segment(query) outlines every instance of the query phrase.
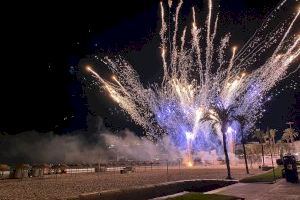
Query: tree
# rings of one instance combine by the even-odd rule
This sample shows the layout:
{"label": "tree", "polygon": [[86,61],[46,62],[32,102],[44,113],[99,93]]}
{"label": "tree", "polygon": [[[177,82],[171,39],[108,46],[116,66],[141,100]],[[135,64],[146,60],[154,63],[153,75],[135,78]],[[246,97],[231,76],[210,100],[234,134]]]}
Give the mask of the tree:
{"label": "tree", "polygon": [[256,138],[258,140],[261,145],[261,150],[263,163],[263,167],[265,165],[264,158],[264,138],[265,140],[264,134],[265,136],[264,132],[259,129],[256,129],[254,132],[254,138]]}
{"label": "tree", "polygon": [[264,150],[265,155],[267,151],[267,153],[270,152],[271,154],[272,144],[272,139],[270,133],[270,129],[268,128],[266,132],[263,133]]}
{"label": "tree", "polygon": [[227,135],[226,135],[228,127],[229,127],[231,123],[234,119],[232,115],[233,111],[233,107],[230,107],[226,108],[220,103],[219,102],[218,106],[210,106],[213,108],[204,114],[204,116],[201,121],[213,121],[213,126],[219,125],[221,130],[223,146],[227,171],[227,175],[226,179],[232,179],[230,166],[230,162],[228,154],[227,145]]}
{"label": "tree", "polygon": [[275,129],[271,129],[269,130],[270,136],[272,138],[270,138],[273,145],[277,144],[276,143],[275,137],[276,137],[277,130]]}
{"label": "tree", "polygon": [[[299,135],[298,132],[297,132],[292,128],[288,128],[284,130],[283,133],[281,140],[284,142],[289,143],[293,143],[298,136]],[[289,153],[290,152],[290,148],[288,148]]]}
{"label": "tree", "polygon": [[[274,168],[273,155],[273,141],[275,141],[275,137],[276,131],[275,131],[272,129],[269,130],[269,128],[266,133],[266,137],[265,135],[266,140],[264,140],[269,142],[269,147],[271,158],[272,166],[273,176],[273,180],[275,180],[275,172]],[[272,138],[271,133],[272,131],[273,136]]]}
{"label": "tree", "polygon": [[299,134],[292,128],[288,128],[284,130],[283,133],[282,137],[281,139],[286,142],[288,143],[292,143],[294,142],[296,137],[298,137]]}
{"label": "tree", "polygon": [[270,142],[272,147],[271,147],[273,152],[276,153],[274,152],[278,152],[277,147],[278,149],[278,145],[276,145],[276,138],[275,140],[277,131],[276,129],[270,129],[269,132],[270,138]]}
{"label": "tree", "polygon": [[244,156],[246,171],[247,174],[249,174],[248,164],[247,159],[247,155],[245,145],[246,140],[245,142],[244,129],[245,125],[247,121],[245,117],[241,115],[237,115],[239,116],[235,116],[234,119],[239,122],[240,126],[241,126],[240,128],[242,140],[241,142],[242,142]]}

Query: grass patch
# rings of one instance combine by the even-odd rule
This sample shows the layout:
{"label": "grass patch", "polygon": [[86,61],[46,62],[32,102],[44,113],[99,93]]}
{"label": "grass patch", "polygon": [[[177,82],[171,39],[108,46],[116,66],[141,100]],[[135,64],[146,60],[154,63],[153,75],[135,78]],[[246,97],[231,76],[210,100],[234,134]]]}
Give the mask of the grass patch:
{"label": "grass patch", "polygon": [[[244,178],[239,181],[243,183],[247,183],[264,182],[270,182],[270,183],[274,181],[273,175],[273,171],[272,169],[267,172],[262,174],[261,174],[249,177]],[[276,168],[275,169],[275,180],[282,178],[282,167],[278,167]]]}
{"label": "grass patch", "polygon": [[184,195],[172,198],[167,199],[170,200],[234,200],[241,199],[241,198],[230,196],[214,194],[209,194],[197,193],[191,192],[193,193],[188,193]]}

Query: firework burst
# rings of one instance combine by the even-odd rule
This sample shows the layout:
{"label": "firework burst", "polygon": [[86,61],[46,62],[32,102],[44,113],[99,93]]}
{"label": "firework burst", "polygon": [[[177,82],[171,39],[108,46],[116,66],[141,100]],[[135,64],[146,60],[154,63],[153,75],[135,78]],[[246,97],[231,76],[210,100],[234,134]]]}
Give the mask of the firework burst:
{"label": "firework burst", "polygon": [[[261,115],[262,108],[271,89],[289,73],[290,67],[299,57],[300,51],[300,36],[292,33],[300,13],[300,8],[291,14],[292,20],[284,21],[274,29],[272,22],[286,5],[288,1],[281,2],[270,14],[262,25],[242,48],[229,47],[230,33],[222,37],[217,42],[219,14],[213,14],[213,0],[208,0],[208,15],[204,26],[200,26],[197,21],[197,13],[192,7],[192,22],[190,31],[186,26],[181,33],[178,27],[179,14],[184,1],[180,0],[174,15],[168,17],[174,21],[167,26],[167,17],[164,10],[164,3],[160,2],[161,10],[161,29],[160,33],[161,43],[160,47],[162,60],[163,77],[161,81],[144,87],[133,67],[125,60],[119,57],[114,59],[106,57],[102,60],[113,73],[112,80],[106,80],[102,78],[89,66],[87,70],[98,79],[101,86],[109,93],[111,97],[136,123],[144,128],[149,139],[158,140],[165,134],[170,135],[179,148],[193,148],[192,141],[197,139],[204,143],[209,143],[214,146],[219,145],[211,137],[211,133],[216,132],[221,141],[220,126],[220,117],[215,108],[230,109],[231,115],[242,116],[248,121],[244,129],[248,130],[253,127]],[[208,114],[212,121],[204,123],[203,119]],[[172,1],[168,1],[169,8],[173,7]],[[217,124],[215,131],[212,127],[213,123]],[[186,37],[189,30],[191,37]],[[171,29],[175,31],[171,33]]]}

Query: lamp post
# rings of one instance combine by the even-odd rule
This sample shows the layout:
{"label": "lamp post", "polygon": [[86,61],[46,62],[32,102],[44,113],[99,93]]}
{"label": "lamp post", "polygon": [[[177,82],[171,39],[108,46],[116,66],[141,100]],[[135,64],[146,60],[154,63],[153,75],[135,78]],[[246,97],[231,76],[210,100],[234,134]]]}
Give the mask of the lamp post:
{"label": "lamp post", "polygon": [[[273,174],[273,183],[276,179],[275,178],[275,172],[273,160],[273,152],[272,154],[273,150],[273,146],[272,148],[273,144],[272,146],[271,142],[269,138],[269,142],[271,149],[270,151],[271,155],[272,168]],[[268,137],[271,138],[270,131],[268,131]]]}
{"label": "lamp post", "polygon": [[289,128],[292,128],[292,124],[293,126],[294,122],[288,122],[285,124],[289,125]]}

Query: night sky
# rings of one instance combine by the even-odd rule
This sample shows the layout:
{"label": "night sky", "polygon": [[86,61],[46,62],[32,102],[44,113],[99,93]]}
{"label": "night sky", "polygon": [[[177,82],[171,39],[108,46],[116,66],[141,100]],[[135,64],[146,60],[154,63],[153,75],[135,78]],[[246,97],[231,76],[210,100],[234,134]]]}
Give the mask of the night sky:
{"label": "night sky", "polygon": [[[125,56],[136,68],[145,84],[154,80],[157,76],[161,76],[161,67],[158,47],[159,43],[158,33],[160,26],[159,1],[153,0],[141,0],[119,1],[110,0],[104,4],[85,1],[78,4],[64,4],[44,3],[40,5],[32,5],[28,2],[23,5],[11,5],[12,11],[5,16],[6,20],[2,27],[4,34],[2,47],[6,53],[2,59],[1,76],[0,132],[5,132],[12,134],[30,130],[36,130],[40,132],[54,131],[59,134],[80,130],[94,129],[99,118],[103,118],[105,126],[112,130],[120,130],[127,127],[138,132],[143,131],[133,124],[104,93],[100,93],[96,88],[87,84],[83,79],[90,74],[83,72],[82,65],[86,62],[85,58],[94,55],[100,56],[121,54]],[[235,43],[242,44],[252,35],[263,19],[277,4],[279,0],[220,0],[220,9],[223,19],[224,32],[231,31]],[[266,106],[266,115],[259,126],[263,128],[270,127],[280,129],[287,127],[285,121],[295,121],[300,129],[300,83],[299,72],[292,77],[279,84],[274,93],[282,92]],[[186,1],[183,11],[187,17],[193,2],[200,11],[206,5],[198,1]],[[295,82],[298,84],[296,90],[288,87]],[[108,73],[104,68],[99,68],[98,72]]]}

